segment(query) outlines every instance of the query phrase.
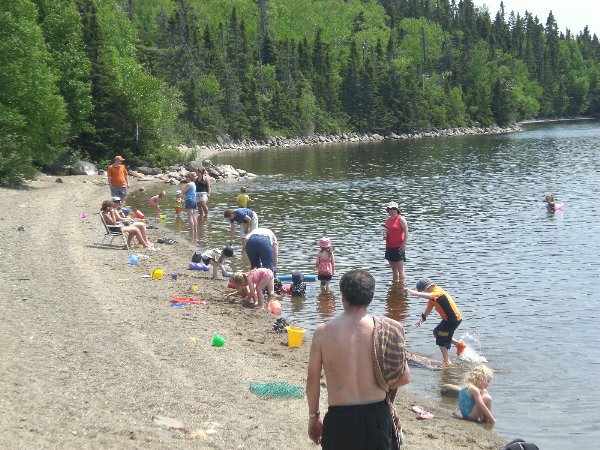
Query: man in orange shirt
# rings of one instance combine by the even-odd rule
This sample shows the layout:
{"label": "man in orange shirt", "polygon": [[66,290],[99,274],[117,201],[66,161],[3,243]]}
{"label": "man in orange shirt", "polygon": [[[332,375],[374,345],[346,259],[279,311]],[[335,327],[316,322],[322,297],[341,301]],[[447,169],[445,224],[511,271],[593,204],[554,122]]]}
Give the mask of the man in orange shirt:
{"label": "man in orange shirt", "polygon": [[129,187],[127,170],[123,163],[126,160],[121,156],[116,156],[113,164],[110,165],[107,170],[108,183],[111,191],[111,196],[118,197],[124,202],[127,192],[127,188]]}

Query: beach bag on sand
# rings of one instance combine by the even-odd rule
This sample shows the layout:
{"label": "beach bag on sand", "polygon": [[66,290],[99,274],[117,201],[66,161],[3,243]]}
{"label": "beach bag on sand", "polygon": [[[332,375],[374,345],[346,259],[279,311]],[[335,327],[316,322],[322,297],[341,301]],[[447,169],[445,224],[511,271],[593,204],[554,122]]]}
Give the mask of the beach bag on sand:
{"label": "beach bag on sand", "polygon": [[539,450],[538,446],[532,443],[525,442],[524,440],[520,439],[516,439],[510,442],[503,448],[500,450]]}
{"label": "beach bag on sand", "polygon": [[195,263],[199,263],[202,262],[202,258],[201,256],[202,252],[196,251],[193,255],[191,261],[191,262]]}

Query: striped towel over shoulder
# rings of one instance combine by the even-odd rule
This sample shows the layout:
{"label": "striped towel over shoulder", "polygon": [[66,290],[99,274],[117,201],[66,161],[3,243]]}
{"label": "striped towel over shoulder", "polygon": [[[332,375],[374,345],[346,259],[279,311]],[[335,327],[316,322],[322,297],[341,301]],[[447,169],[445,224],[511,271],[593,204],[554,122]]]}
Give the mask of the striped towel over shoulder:
{"label": "striped towel over shoulder", "polygon": [[392,386],[396,385],[404,373],[406,365],[406,360],[404,330],[402,325],[397,321],[384,317],[377,316],[372,318],[374,319],[374,326],[373,337],[374,371],[378,386],[386,392],[389,392]]}

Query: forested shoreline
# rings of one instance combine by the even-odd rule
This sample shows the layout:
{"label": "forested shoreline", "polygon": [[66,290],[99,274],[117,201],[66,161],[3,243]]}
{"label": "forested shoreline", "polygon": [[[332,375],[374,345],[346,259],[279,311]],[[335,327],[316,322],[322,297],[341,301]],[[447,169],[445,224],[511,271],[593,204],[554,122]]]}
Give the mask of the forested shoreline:
{"label": "forested shoreline", "polygon": [[600,115],[600,43],[587,27],[582,31],[559,30],[552,12],[543,20],[527,12],[486,11],[469,0],[202,0],[0,0],[0,185],[33,177],[36,171],[70,155],[104,164],[116,154],[123,154],[130,162],[159,166],[182,161],[185,157],[176,148],[177,144],[213,143],[224,137],[230,142],[351,132],[389,134],[473,126],[508,125],[520,120]]}

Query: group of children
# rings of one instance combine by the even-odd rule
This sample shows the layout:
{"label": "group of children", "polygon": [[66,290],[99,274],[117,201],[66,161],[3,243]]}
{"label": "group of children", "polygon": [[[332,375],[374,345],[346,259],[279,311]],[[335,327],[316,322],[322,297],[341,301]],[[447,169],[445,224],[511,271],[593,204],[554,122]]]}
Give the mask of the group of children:
{"label": "group of children", "polygon": [[[243,305],[265,308],[265,292],[268,299],[268,309],[277,315],[281,314],[280,298],[283,294],[304,295],[305,286],[300,272],[293,272],[291,289],[284,290],[272,270],[260,267],[246,272],[237,272],[230,277],[228,286],[235,289],[224,296],[227,298],[241,297]],[[420,327],[434,308],[443,320],[432,330],[442,354],[444,365],[450,365],[449,350],[455,344],[459,356],[467,346],[462,340],[458,341],[452,336],[462,321],[462,316],[452,297],[443,289],[427,278],[418,281],[416,291],[408,289],[406,293],[428,300],[427,306],[416,326]],[[484,365],[479,365],[467,375],[465,387],[459,392],[458,401],[462,416],[466,419],[492,423],[495,419],[491,413],[491,397],[487,391],[487,387],[493,376],[491,369]],[[319,247],[315,264],[322,291],[330,291],[330,283],[335,273],[335,260],[330,239],[324,236],[317,241]],[[212,279],[216,278],[219,270],[225,278],[227,273],[223,264],[224,258],[233,257],[233,250],[230,246],[222,249],[210,249],[201,253],[201,259],[204,264],[213,268]],[[239,207],[246,207],[253,202],[245,187],[240,187],[240,193],[234,198]],[[162,191],[150,199],[150,204],[155,207],[157,215],[161,213],[160,200],[166,197],[166,192]],[[184,202],[182,191],[178,190],[175,197],[175,210],[178,218],[182,213]],[[554,211],[554,201],[552,195],[548,195],[545,200],[549,211]]]}

